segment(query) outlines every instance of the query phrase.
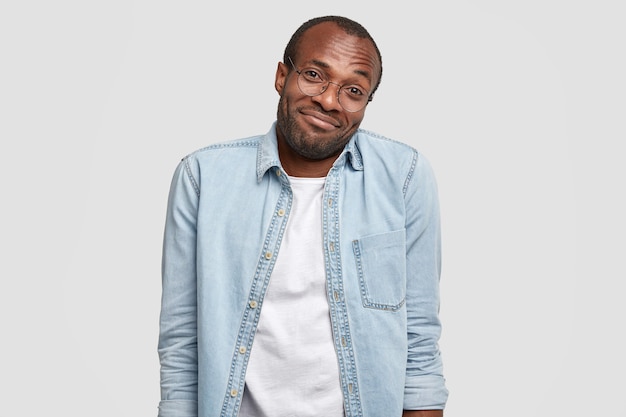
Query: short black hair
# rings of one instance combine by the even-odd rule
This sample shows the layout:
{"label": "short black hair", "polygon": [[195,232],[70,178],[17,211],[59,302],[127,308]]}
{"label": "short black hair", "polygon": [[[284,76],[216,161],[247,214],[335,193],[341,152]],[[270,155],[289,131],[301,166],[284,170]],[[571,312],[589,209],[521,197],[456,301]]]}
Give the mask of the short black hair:
{"label": "short black hair", "polygon": [[[297,50],[303,34],[309,29],[319,24],[326,22],[333,22],[346,32],[346,34],[369,40],[373,45],[378,57],[380,65],[380,72],[379,77],[371,94],[375,92],[379,85],[382,77],[382,57],[379,49],[376,43],[370,34],[362,25],[357,22],[342,16],[324,16],[311,19],[305,22],[294,32],[285,49],[283,59],[283,63],[287,64],[289,58],[297,59]],[[291,71],[291,65],[288,66]]]}

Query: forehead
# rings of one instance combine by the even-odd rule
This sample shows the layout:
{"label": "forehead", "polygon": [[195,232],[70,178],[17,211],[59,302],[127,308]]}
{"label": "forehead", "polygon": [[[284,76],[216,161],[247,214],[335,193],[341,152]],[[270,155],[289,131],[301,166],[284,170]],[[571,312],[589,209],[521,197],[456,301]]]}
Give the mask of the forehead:
{"label": "forehead", "polygon": [[372,80],[376,80],[380,73],[380,63],[373,44],[368,38],[361,38],[347,33],[334,22],[324,22],[308,29],[302,36],[297,49],[297,61],[299,66],[314,64],[318,65],[322,64],[330,71],[367,73]]}

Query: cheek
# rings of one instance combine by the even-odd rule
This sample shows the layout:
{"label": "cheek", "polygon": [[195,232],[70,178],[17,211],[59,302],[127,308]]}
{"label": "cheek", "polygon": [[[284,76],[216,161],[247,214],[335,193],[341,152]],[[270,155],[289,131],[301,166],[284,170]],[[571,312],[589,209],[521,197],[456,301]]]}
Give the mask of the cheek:
{"label": "cheek", "polygon": [[294,89],[287,85],[282,91],[281,97],[281,101],[283,106],[285,110],[289,109],[293,109],[295,107],[303,105],[300,102],[301,98],[301,94],[298,94],[298,91]]}
{"label": "cheek", "polygon": [[292,100],[302,95],[299,89],[295,80],[296,79],[288,79],[284,85],[282,91],[281,90],[281,95],[290,97]]}
{"label": "cheek", "polygon": [[358,127],[362,121],[364,117],[364,113],[365,112],[361,111],[357,113],[346,113],[347,115],[348,125],[354,127]]}

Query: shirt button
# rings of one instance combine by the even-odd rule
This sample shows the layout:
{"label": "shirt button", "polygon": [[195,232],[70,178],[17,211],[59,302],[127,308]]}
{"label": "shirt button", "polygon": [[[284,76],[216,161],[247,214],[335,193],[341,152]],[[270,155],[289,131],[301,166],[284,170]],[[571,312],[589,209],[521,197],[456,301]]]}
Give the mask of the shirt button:
{"label": "shirt button", "polygon": [[245,346],[241,346],[239,349],[239,353],[241,354],[245,354],[247,350]]}
{"label": "shirt button", "polygon": [[235,389],[232,389],[230,392],[231,397],[236,397],[238,393],[239,392]]}
{"label": "shirt button", "polygon": [[255,309],[257,306],[258,305],[256,301],[254,300],[252,300],[249,302],[249,306],[253,309]]}
{"label": "shirt button", "polygon": [[278,169],[276,169],[276,175],[280,177],[282,174],[280,170]]}
{"label": "shirt button", "polygon": [[279,209],[277,214],[281,217],[285,215],[285,210],[283,209]]}
{"label": "shirt button", "polygon": [[331,199],[333,198],[329,198],[328,201],[328,206],[331,207],[332,207],[333,200]]}
{"label": "shirt button", "polygon": [[337,291],[334,291],[333,293],[334,299],[337,303],[339,300],[339,296]]}
{"label": "shirt button", "polygon": [[330,242],[330,251],[333,252],[334,252],[335,248],[334,242]]}
{"label": "shirt button", "polygon": [[270,252],[266,252],[265,257],[268,260],[272,258],[272,253]]}

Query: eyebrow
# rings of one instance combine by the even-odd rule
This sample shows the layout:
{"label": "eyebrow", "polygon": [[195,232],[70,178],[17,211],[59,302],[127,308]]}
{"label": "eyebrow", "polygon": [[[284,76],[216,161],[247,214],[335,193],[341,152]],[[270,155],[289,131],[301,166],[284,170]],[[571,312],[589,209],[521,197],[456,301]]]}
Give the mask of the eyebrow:
{"label": "eyebrow", "polygon": [[[325,69],[330,69],[330,67],[327,63],[314,59],[310,61],[312,62],[311,63],[317,66],[321,67]],[[359,70],[358,69],[354,71],[353,72],[364,77],[368,79],[368,80],[372,78],[371,74],[369,71]]]}

